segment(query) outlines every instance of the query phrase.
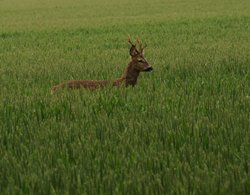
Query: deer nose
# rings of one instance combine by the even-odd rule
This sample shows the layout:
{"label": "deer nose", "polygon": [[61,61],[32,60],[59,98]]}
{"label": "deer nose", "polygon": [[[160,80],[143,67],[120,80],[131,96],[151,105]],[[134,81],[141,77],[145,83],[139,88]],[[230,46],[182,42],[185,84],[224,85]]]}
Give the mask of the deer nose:
{"label": "deer nose", "polygon": [[151,66],[146,69],[145,70],[146,72],[150,72],[154,70],[153,69]]}

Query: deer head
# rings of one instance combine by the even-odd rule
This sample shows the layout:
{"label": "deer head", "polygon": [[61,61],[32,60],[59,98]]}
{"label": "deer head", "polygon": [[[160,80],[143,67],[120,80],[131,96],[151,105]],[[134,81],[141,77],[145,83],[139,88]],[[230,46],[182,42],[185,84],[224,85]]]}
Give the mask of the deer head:
{"label": "deer head", "polygon": [[130,51],[131,61],[132,59],[131,64],[133,64],[133,68],[140,72],[149,72],[153,70],[152,66],[150,65],[144,57],[144,50],[146,46],[143,47],[143,46],[140,40],[138,38],[137,41],[138,48],[137,49],[136,44],[133,44],[130,39],[128,41],[131,45]]}

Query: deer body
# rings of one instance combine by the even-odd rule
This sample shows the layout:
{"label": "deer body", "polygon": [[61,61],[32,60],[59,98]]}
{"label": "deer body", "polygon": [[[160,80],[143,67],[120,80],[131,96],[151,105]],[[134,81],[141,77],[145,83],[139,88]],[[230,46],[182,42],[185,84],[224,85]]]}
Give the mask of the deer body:
{"label": "deer body", "polygon": [[153,70],[152,66],[148,63],[144,57],[144,51],[143,53],[144,48],[142,46],[141,42],[137,40],[137,42],[139,45],[139,49],[136,48],[136,45],[132,44],[132,43],[129,38],[129,42],[131,45],[130,52],[131,60],[127,66],[127,67],[124,74],[119,78],[113,81],[103,80],[70,80],[64,83],[59,84],[52,87],[52,93],[57,90],[66,88],[71,89],[77,89],[84,88],[93,90],[99,88],[101,88],[107,86],[116,86],[118,87],[124,83],[126,87],[130,85],[135,86],[137,82],[137,79],[141,71],[142,72],[149,72]]}
{"label": "deer body", "polygon": [[52,90],[52,91],[56,91],[56,90],[65,88],[72,89],[78,89],[83,88],[92,89],[101,88],[110,85],[116,86],[120,86],[121,85],[124,78],[121,78],[114,81],[100,80],[70,80],[64,83],[62,83],[53,87]]}

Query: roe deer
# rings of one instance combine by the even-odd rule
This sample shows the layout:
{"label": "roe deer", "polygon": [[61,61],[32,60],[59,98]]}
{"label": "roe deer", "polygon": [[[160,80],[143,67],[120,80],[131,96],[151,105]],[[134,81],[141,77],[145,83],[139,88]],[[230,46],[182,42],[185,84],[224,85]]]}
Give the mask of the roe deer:
{"label": "roe deer", "polygon": [[137,49],[136,44],[133,44],[129,38],[128,42],[132,45],[129,52],[131,57],[131,60],[127,66],[127,67],[124,74],[119,78],[113,81],[103,80],[70,80],[52,87],[52,93],[57,90],[60,89],[66,88],[71,89],[77,89],[81,88],[94,89],[110,85],[115,86],[120,86],[124,81],[126,87],[130,85],[135,86],[140,72],[149,72],[153,70],[152,66],[148,63],[144,57],[144,48],[146,47],[143,47],[141,42],[138,38],[137,41],[138,48]]}

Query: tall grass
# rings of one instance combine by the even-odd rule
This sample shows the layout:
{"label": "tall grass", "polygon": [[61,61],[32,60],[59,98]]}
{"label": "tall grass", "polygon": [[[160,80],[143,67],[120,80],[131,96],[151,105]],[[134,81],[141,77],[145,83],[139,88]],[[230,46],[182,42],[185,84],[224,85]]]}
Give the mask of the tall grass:
{"label": "tall grass", "polygon": [[[114,1],[102,2],[97,0],[87,1],[28,1],[13,1],[0,1],[0,187],[0,193],[5,194],[157,194],[250,194],[250,130],[250,47],[249,42],[250,28],[249,3],[245,1],[205,1],[195,0],[190,2],[182,1]],[[109,88],[93,91],[84,90],[71,91],[63,90],[53,95],[49,94],[51,86],[65,80],[74,79],[114,79],[121,76],[129,60],[127,38],[129,34],[134,38],[140,36],[147,45],[146,57],[156,70],[151,74],[141,74],[135,88]]]}

